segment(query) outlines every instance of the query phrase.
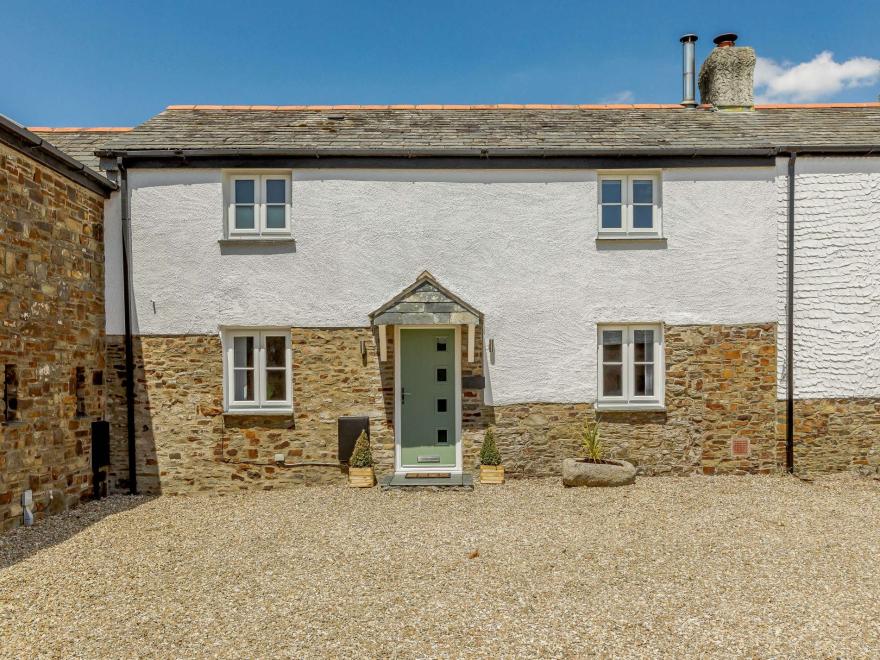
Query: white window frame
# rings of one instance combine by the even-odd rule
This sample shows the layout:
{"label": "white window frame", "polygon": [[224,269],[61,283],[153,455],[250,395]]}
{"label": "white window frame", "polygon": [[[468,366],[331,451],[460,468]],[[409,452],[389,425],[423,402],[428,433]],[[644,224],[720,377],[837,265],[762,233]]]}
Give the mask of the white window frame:
{"label": "white window frame", "polygon": [[[636,323],[634,324],[597,324],[597,402],[596,406],[598,410],[665,410],[665,355],[664,328],[662,323]],[[634,391],[635,370],[634,357],[634,334],[635,330],[654,330],[654,396],[635,396]],[[603,373],[604,369],[603,332],[608,331],[622,331],[622,396],[605,396]]]}
{"label": "white window frame", "polygon": [[[597,223],[599,238],[659,238],[663,236],[662,229],[662,198],[661,173],[656,171],[630,171],[626,172],[603,172],[598,175],[598,218]],[[649,229],[633,228],[633,183],[637,180],[651,180],[653,184],[653,198],[652,209],[653,227]],[[602,223],[602,181],[621,181],[621,228],[603,228]]]}
{"label": "white window frame", "polygon": [[[283,238],[291,236],[291,193],[292,173],[288,171],[264,172],[238,171],[227,173],[225,189],[225,215],[226,237],[232,239],[264,239]],[[254,208],[255,220],[253,229],[239,229],[235,227],[235,182],[240,180],[251,180],[255,182],[255,191]],[[285,182],[285,225],[281,228],[268,228],[267,223],[268,217],[266,195],[266,181],[280,180]]]}
{"label": "white window frame", "polygon": [[[293,412],[292,397],[293,380],[292,375],[292,354],[290,330],[281,328],[235,328],[223,330],[221,334],[223,350],[224,392],[224,408],[227,413],[252,414],[284,414]],[[255,372],[254,383],[254,399],[250,401],[234,401],[234,341],[235,337],[254,337],[254,368]],[[266,337],[283,337],[285,341],[285,367],[286,398],[282,401],[267,401],[265,397],[267,387]]]}

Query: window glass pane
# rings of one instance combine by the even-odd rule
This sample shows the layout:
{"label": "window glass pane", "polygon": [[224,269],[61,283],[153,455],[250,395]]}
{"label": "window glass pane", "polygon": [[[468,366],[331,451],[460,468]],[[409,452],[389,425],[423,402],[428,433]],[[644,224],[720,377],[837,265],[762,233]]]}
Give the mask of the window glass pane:
{"label": "window glass pane", "polygon": [[437,444],[444,444],[448,442],[448,434],[446,429],[437,429]]}
{"label": "window glass pane", "polygon": [[436,338],[436,350],[439,352],[445,352],[447,349],[447,342],[446,338]]}
{"label": "window glass pane", "polygon": [[234,184],[235,190],[235,203],[242,204],[253,204],[255,201],[255,180],[235,180]]}
{"label": "window glass pane", "polygon": [[266,401],[286,401],[286,370],[282,369],[272,369],[266,371]]}
{"label": "window glass pane", "polygon": [[622,362],[622,348],[623,332],[619,330],[605,330],[603,333],[603,362]]}
{"label": "window glass pane", "polygon": [[253,229],[255,225],[254,219],[255,215],[253,206],[235,206],[235,225],[236,229]]}
{"label": "window glass pane", "polygon": [[622,365],[603,365],[603,396],[622,396]]}
{"label": "window glass pane", "polygon": [[654,330],[634,330],[634,362],[654,362]]}
{"label": "window glass pane", "polygon": [[618,204],[622,202],[622,181],[618,180],[603,180],[601,184],[601,203],[606,204]]}
{"label": "window glass pane", "polygon": [[447,382],[447,372],[446,368],[436,368],[436,378],[437,382]]}
{"label": "window glass pane", "polygon": [[266,181],[266,203],[271,204],[282,204],[286,203],[286,185],[284,180],[271,179]]}
{"label": "window glass pane", "polygon": [[266,226],[270,229],[283,229],[285,226],[285,206],[266,206]]}
{"label": "window glass pane", "polygon": [[254,343],[254,337],[250,336],[238,336],[234,338],[234,366],[237,368],[250,367],[254,367],[254,357],[253,353]]}
{"label": "window glass pane", "polygon": [[250,369],[236,369],[234,372],[234,400],[239,401],[250,401],[254,400],[254,371]]}
{"label": "window glass pane", "polygon": [[447,399],[443,398],[439,398],[437,401],[437,412],[440,413],[447,412]]}
{"label": "window glass pane", "polygon": [[634,386],[634,392],[635,396],[654,396],[654,368],[653,364],[636,364],[634,368],[635,381]]}
{"label": "window glass pane", "polygon": [[643,205],[633,206],[633,228],[644,229],[649,229],[653,227],[653,206]]}
{"label": "window glass pane", "polygon": [[633,180],[633,198],[632,202],[636,204],[653,204],[653,180]]}
{"label": "window glass pane", "polygon": [[602,205],[602,229],[617,229],[622,228],[622,210],[621,206],[607,205]]}
{"label": "window glass pane", "polygon": [[285,344],[285,337],[281,336],[266,336],[266,367],[286,367]]}

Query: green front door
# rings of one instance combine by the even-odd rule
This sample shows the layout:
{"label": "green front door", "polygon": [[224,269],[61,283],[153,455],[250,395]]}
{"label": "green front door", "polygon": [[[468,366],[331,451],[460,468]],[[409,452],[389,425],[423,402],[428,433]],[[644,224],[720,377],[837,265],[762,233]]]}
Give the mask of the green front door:
{"label": "green front door", "polygon": [[399,390],[401,418],[400,423],[401,467],[456,468],[456,454],[455,347],[455,331],[451,329],[400,329],[400,375]]}

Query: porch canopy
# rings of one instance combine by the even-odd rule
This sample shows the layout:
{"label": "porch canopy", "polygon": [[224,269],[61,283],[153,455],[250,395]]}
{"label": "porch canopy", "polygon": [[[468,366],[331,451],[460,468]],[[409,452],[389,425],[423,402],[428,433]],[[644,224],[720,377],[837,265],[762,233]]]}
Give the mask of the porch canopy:
{"label": "porch canopy", "polygon": [[413,283],[369,315],[372,325],[454,325],[458,324],[473,325],[481,325],[483,314],[444,287],[427,271],[423,271]]}
{"label": "porch canopy", "polygon": [[478,310],[441,285],[431,273],[423,271],[413,283],[369,315],[372,326],[377,326],[379,330],[380,360],[385,360],[386,327],[390,325],[468,325],[468,361],[473,361],[473,350],[475,326],[483,324],[483,314]]}

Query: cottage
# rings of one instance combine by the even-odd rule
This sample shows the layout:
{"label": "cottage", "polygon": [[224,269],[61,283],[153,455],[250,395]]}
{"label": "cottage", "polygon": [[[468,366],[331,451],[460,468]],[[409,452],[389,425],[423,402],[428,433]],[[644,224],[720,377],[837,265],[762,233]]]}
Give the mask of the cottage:
{"label": "cottage", "polygon": [[340,427],[368,428],[381,473],[438,472],[460,474],[474,469],[483,432],[492,425],[508,471],[517,476],[557,475],[562,458],[575,454],[583,421],[598,418],[606,445],[647,474],[876,470],[880,467],[880,372],[874,357],[880,344],[880,269],[874,237],[880,230],[880,104],[755,105],[752,95],[754,52],[722,34],[698,76],[703,105],[694,102],[693,37],[685,38],[685,99],[677,105],[580,106],[172,106],[131,131],[119,132],[95,148],[102,167],[120,186],[106,207],[107,417],[111,423],[111,486],[150,492],[215,492],[342,480]]}

